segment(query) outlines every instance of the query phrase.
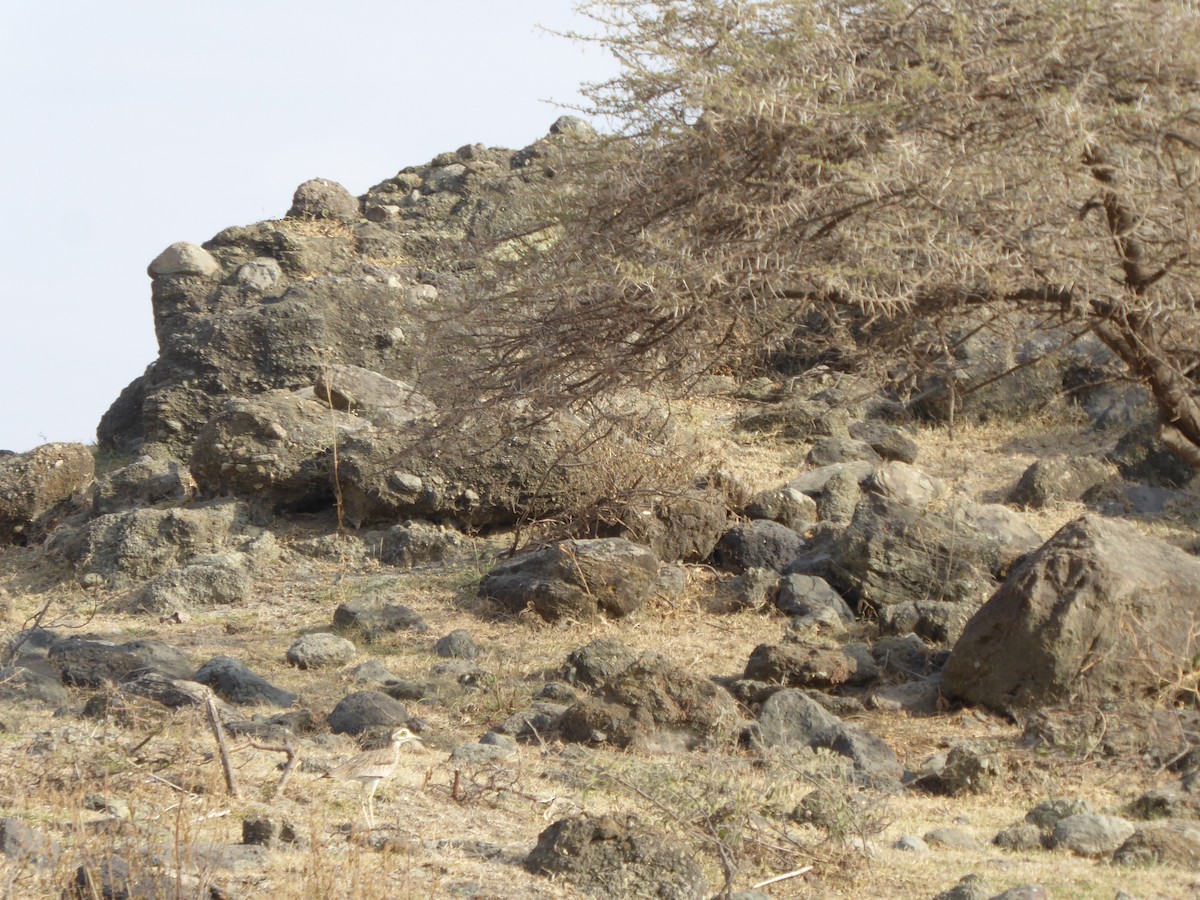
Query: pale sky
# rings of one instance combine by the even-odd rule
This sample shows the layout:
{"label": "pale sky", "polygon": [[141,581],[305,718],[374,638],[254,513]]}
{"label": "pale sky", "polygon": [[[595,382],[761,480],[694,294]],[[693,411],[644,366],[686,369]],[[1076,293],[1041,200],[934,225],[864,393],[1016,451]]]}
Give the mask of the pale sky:
{"label": "pale sky", "polygon": [[156,357],[146,265],[174,241],[204,242],[225,227],[283,216],[299,183],[316,176],[338,181],[356,195],[400,170],[471,142],[519,148],[542,136],[567,105],[579,103],[578,84],[611,77],[617,65],[603,53],[539,31],[588,28],[569,0],[440,0],[424,4],[407,0],[212,0],[178,3],[155,0],[8,0],[0,5],[0,168],[5,208],[0,236],[0,448],[21,452],[48,441],[93,441],[96,423],[121,390]]}

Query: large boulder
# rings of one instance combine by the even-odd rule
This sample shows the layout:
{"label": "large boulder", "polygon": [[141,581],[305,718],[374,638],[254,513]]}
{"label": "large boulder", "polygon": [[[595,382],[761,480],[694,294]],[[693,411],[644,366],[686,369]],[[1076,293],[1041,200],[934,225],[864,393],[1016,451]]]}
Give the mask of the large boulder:
{"label": "large boulder", "polygon": [[530,606],[545,619],[591,619],[601,613],[614,618],[622,617],[638,609],[653,594],[660,564],[649,549],[620,538],[601,539],[561,541],[543,549],[515,558],[496,567],[484,578],[479,591],[481,596],[498,603],[511,612],[519,612]]}
{"label": "large boulder", "polygon": [[243,534],[248,522],[248,510],[243,503],[225,500],[176,509],[142,509],[104,515],[69,533],[54,536],[49,547],[75,565],[83,574],[98,574],[117,587],[151,578],[188,561],[198,554],[216,553],[229,548]]}
{"label": "large boulder", "polygon": [[1107,699],[1130,699],[1162,688],[1195,651],[1189,644],[1190,625],[1200,604],[1200,560],[1118,521],[1087,514],[1063,527],[1047,544],[1015,566],[1002,586],[967,625],[944,670],[945,685],[954,696],[1001,709],[1043,706],[1081,693],[1094,703]]}
{"label": "large boulder", "polygon": [[249,399],[233,399],[202,428],[194,443],[190,467],[202,496],[236,496],[273,511],[327,508],[334,505],[332,448],[344,435],[367,427],[368,422],[291,391],[279,390],[257,395]]}
{"label": "large boulder", "polygon": [[1009,498],[1013,504],[1039,510],[1056,502],[1081,500],[1090,490],[1114,479],[1116,473],[1111,465],[1091,457],[1056,457],[1038,460],[1027,469]]}
{"label": "large boulder", "polygon": [[94,460],[91,452],[84,444],[52,443],[43,445],[25,453],[0,457],[0,543],[24,543],[32,537],[31,533],[36,523],[60,504],[81,493],[92,481],[94,474]]}
{"label": "large boulder", "polygon": [[[886,612],[886,608],[903,606],[916,610],[916,620],[951,621],[954,617],[929,604],[961,604],[971,612],[995,589],[996,581],[1019,556],[1041,545],[1041,537],[1024,523],[1016,513],[1001,507],[969,503],[954,504],[941,508],[909,504],[872,493],[859,502],[851,522],[832,549],[828,580],[846,597],[857,601],[860,606]],[[937,641],[958,637],[953,626],[947,635],[934,628],[926,634]]]}
{"label": "large boulder", "polygon": [[93,515],[101,515],[166,502],[179,503],[191,499],[195,489],[195,483],[186,467],[173,458],[146,453],[125,466],[107,473],[98,478],[93,493]]}

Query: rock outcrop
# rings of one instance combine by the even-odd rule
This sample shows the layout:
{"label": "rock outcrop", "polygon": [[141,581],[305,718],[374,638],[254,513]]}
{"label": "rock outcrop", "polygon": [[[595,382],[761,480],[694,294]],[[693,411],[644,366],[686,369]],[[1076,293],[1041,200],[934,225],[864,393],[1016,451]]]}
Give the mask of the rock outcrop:
{"label": "rock outcrop", "polygon": [[1107,699],[1129,700],[1167,687],[1181,660],[1191,658],[1196,648],[1187,644],[1200,602],[1200,560],[1118,521],[1089,514],[1066,525],[1044,546],[1018,564],[998,591],[968,623],[943,672],[947,690],[966,700],[1002,709],[1040,706],[1080,695],[1095,703]]}

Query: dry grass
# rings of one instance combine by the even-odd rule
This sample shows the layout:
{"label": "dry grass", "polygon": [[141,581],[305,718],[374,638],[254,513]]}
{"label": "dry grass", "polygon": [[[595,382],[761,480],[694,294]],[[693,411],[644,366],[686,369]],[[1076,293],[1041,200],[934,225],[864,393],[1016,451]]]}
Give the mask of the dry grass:
{"label": "dry grass", "polygon": [[[282,758],[235,739],[233,756],[242,797],[227,796],[212,736],[200,712],[126,701],[106,719],[50,718],[34,708],[0,704],[0,817],[19,817],[63,844],[62,862],[43,868],[0,857],[0,883],[9,897],[57,897],[81,858],[183,856],[190,872],[208,873],[240,897],[436,897],[449,896],[570,898],[580,896],[571,886],[526,874],[520,863],[544,827],[572,812],[629,814],[673,833],[696,851],[714,888],[722,883],[721,849],[725,849],[740,889],[808,864],[813,872],[768,887],[770,897],[930,897],[972,871],[983,875],[993,892],[1037,881],[1054,896],[1112,898],[1120,888],[1136,896],[1185,899],[1200,891],[1197,874],[1172,867],[1124,869],[1059,853],[1008,854],[994,848],[915,855],[891,849],[897,837],[955,824],[985,842],[1047,796],[1084,796],[1099,808],[1115,809],[1170,778],[1139,760],[1116,761],[1020,749],[1017,726],[971,710],[924,718],[869,711],[857,721],[885,740],[909,768],[961,741],[996,751],[1004,762],[1001,783],[990,794],[950,799],[913,792],[861,796],[864,808],[848,833],[837,835],[791,819],[791,811],[809,790],[856,793],[819,757],[761,759],[736,745],[695,753],[620,752],[548,743],[525,744],[510,763],[472,768],[448,762],[449,751],[519,711],[572,650],[599,637],[615,637],[636,650],[659,652],[690,671],[709,676],[738,677],[754,647],[782,636],[784,618],[752,611],[716,616],[703,608],[716,574],[696,566],[683,596],[657,599],[631,619],[549,625],[534,618],[502,616],[474,599],[473,589],[506,539],[502,535],[453,567],[407,572],[320,562],[284,563],[257,581],[255,598],[241,607],[200,610],[182,626],[119,612],[121,595],[53,584],[52,567],[31,550],[0,552],[0,582],[13,592],[8,634],[48,603],[48,622],[122,640],[146,636],[176,645],[198,665],[215,655],[232,655],[278,686],[297,693],[319,721],[355,684],[346,671],[300,671],[284,665],[284,653],[300,633],[329,629],[336,604],[368,590],[382,592],[417,611],[429,623],[429,633],[403,632],[360,648],[359,662],[374,657],[400,678],[424,678],[435,663],[434,640],[456,628],[468,628],[482,650],[477,664],[492,676],[481,689],[447,702],[410,703],[410,713],[423,721],[426,751],[404,751],[399,772],[375,797],[381,849],[362,835],[357,787],[319,778],[319,772],[358,752],[354,742],[319,731],[298,738],[306,760],[279,800],[271,801]],[[922,467],[985,499],[1000,498],[1037,454],[1088,452],[1089,435],[1067,431],[1062,421],[959,429],[953,441],[940,429],[921,430]],[[716,400],[700,413],[743,479],[758,489],[791,478],[795,448],[733,437],[721,427],[726,408]],[[302,842],[232,870],[207,860],[212,848],[240,842],[242,820],[263,814],[292,823]],[[1047,534],[1078,511],[1066,507],[1039,514],[1036,526]],[[87,808],[99,805],[91,794],[125,802],[131,811],[126,819]],[[867,856],[854,848],[865,836],[873,848]]]}

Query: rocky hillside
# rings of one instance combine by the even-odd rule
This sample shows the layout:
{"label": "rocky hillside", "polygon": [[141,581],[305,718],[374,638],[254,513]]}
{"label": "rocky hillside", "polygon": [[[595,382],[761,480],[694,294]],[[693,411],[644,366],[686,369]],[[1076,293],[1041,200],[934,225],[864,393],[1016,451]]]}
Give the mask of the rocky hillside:
{"label": "rocky hillside", "polygon": [[[1156,445],[1144,394],[1103,379],[1104,360],[1083,355],[989,382],[1028,351],[1028,334],[1002,345],[963,341],[958,377],[990,383],[947,416],[932,380],[919,390],[825,367],[709,377],[682,406],[651,396],[605,398],[601,438],[586,417],[514,406],[468,417],[428,379],[430,310],[451,317],[471,275],[453,262],[463,236],[517,230],[528,199],[555,175],[550,160],[590,134],[569,116],[521,152],[470,146],[404,170],[358,197],[320,178],[300,186],[285,219],[225,230],[203,245],[173,244],[149,264],[159,356],[103,417],[96,449],[56,443],[0,458],[0,738],[0,865],[13,896],[242,897],[1193,897],[1200,891],[1200,717],[1196,714],[1200,600],[1200,498],[1188,469]],[[400,726],[420,740],[392,743]]]}

